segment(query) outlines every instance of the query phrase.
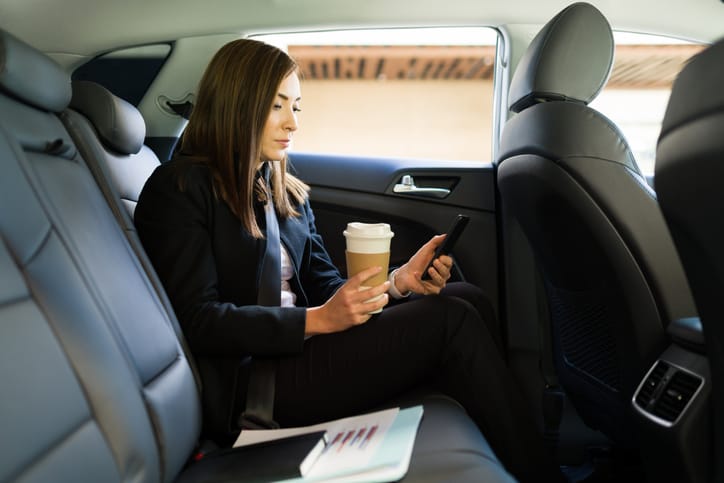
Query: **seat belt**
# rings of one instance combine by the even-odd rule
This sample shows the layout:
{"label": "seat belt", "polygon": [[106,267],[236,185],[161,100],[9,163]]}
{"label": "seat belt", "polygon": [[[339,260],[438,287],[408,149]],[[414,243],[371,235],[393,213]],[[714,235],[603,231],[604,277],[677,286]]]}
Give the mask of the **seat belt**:
{"label": "seat belt", "polygon": [[[276,360],[259,357],[252,358],[246,398],[246,406],[240,417],[239,422],[242,429],[270,429],[280,427],[273,419],[273,411],[275,392]],[[262,264],[259,290],[257,304],[265,306],[280,306],[281,300],[281,249],[278,223],[273,202],[270,182],[272,173],[271,162],[266,162],[263,171],[267,193],[265,206],[266,234],[266,246]]]}
{"label": "seat belt", "polygon": [[242,429],[275,429],[279,428],[279,424],[273,419],[273,410],[275,391],[276,361],[259,358],[253,358],[251,362],[250,373],[247,389],[246,404],[245,408],[240,417],[239,424]]}
{"label": "seat belt", "polygon": [[554,357],[552,345],[550,309],[547,300],[547,293],[540,273],[537,278],[537,297],[539,327],[540,367],[545,386],[542,395],[543,434],[544,440],[549,449],[551,456],[555,457],[559,440],[565,398],[565,394],[560,386],[554,364]]}

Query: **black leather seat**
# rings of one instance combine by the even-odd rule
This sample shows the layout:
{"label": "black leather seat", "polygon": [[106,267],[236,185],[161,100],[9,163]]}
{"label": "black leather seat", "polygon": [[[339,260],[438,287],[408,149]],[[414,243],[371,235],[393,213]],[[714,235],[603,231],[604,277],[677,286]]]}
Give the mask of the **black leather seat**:
{"label": "black leather seat", "polygon": [[0,481],[170,481],[177,475],[194,449],[200,430],[200,404],[192,373],[167,315],[146,275],[57,114],[66,108],[71,98],[70,77],[55,63],[7,33],[0,31],[0,55],[4,60],[0,72],[0,255],[2,262],[0,337],[2,399],[0,410],[3,441],[12,442],[0,455]]}
{"label": "black leather seat", "polygon": [[[123,230],[60,117],[71,101],[71,78],[52,60],[0,29],[0,178],[0,426],[4,443],[0,458],[0,481],[122,481],[155,482],[176,480],[189,460],[199,439],[201,419],[198,389],[173,321],[152,278]],[[426,407],[406,481],[512,481],[462,407],[447,398],[432,396],[416,399]],[[215,466],[209,463],[207,471],[198,471],[208,481],[213,481]]]}
{"label": "black leather seat", "polygon": [[601,431],[623,447],[636,446],[632,420],[631,397],[639,381],[667,344],[666,327],[671,320],[696,314],[683,270],[652,190],[640,172],[623,135],[611,121],[588,105],[606,84],[612,66],[614,51],[613,35],[606,19],[595,7],[585,3],[576,3],[563,10],[541,29],[521,59],[510,85],[509,108],[516,114],[506,123],[500,145],[497,176],[504,214],[518,223],[530,244],[544,280],[550,316],[555,364],[561,385],[587,425]]}
{"label": "black leather seat", "polygon": [[73,81],[71,85],[72,93],[70,104],[59,116],[78,149],[82,159],[88,167],[141,264],[163,305],[193,372],[197,385],[201,388],[201,379],[169,300],[142,246],[133,221],[135,207],[145,182],[160,162],[154,152],[144,144],[146,129],[145,122],[140,112],[131,104],[116,96],[99,84],[87,81]]}
{"label": "black leather seat", "polygon": [[109,194],[108,199],[119,200],[129,216],[120,213],[116,215],[126,229],[133,229],[133,216],[139,195],[147,179],[160,162],[157,156],[144,142],[146,131],[145,122],[140,112],[131,104],[115,95],[99,84],[88,81],[73,81],[70,109],[64,112],[63,119],[81,152],[102,189]]}
{"label": "black leather seat", "polygon": [[[714,440],[713,455],[722,455],[724,451],[724,197],[724,71],[724,40],[720,40],[689,61],[675,81],[659,137],[655,170],[655,184],[663,212],[683,262],[699,312],[712,376],[713,389],[712,408]],[[712,481],[721,481],[724,477],[724,459],[715,456],[715,472]]]}

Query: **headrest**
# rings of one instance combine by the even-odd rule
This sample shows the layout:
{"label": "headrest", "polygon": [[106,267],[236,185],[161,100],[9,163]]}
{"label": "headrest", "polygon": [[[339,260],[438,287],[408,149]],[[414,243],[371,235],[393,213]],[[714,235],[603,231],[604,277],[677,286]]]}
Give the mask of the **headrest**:
{"label": "headrest", "polygon": [[61,66],[39,51],[5,31],[0,30],[0,90],[5,92],[26,103],[46,111],[59,112],[66,108],[71,98],[71,80],[69,74],[64,71]]}
{"label": "headrest", "polygon": [[716,113],[720,114],[724,113],[724,51],[724,39],[721,39],[693,57],[679,74],[674,83],[662,125],[660,139],[676,128],[695,119]]}
{"label": "headrest", "polygon": [[137,154],[144,144],[146,129],[144,118],[135,106],[116,96],[99,84],[88,81],[72,81],[72,98],[70,107],[87,117],[96,130],[102,143],[111,149],[122,154]]}
{"label": "headrest", "polygon": [[536,103],[554,100],[566,100],[588,104],[601,90],[609,77],[613,61],[614,49],[613,35],[609,23],[599,10],[587,3],[574,3],[563,10],[546,24],[534,38],[518,64],[511,83],[509,95],[509,106],[511,111],[518,112]]}

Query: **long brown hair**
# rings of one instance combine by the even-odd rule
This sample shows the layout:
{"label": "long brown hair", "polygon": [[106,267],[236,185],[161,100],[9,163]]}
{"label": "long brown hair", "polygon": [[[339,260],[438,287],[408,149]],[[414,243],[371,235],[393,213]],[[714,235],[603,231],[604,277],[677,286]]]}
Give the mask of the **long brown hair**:
{"label": "long brown hair", "polygon": [[[256,176],[261,153],[261,136],[278,88],[283,80],[298,69],[296,62],[280,49],[265,43],[249,39],[240,39],[226,44],[216,53],[207,67],[199,85],[197,99],[181,141],[180,152],[201,160],[212,168],[215,194],[227,203],[231,210],[242,222],[247,231],[258,239],[263,237],[254,214],[254,197],[266,197],[266,189]],[[306,200],[309,187],[287,171],[288,160],[284,157],[279,163],[273,162],[272,193],[278,217],[300,216],[294,206]]]}

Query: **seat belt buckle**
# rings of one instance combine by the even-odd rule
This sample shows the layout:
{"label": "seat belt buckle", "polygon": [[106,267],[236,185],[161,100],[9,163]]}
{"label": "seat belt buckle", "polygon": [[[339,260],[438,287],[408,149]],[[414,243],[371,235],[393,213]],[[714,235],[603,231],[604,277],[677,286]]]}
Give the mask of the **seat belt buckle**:
{"label": "seat belt buckle", "polygon": [[544,439],[556,445],[559,437],[559,431],[563,415],[565,400],[565,393],[560,387],[556,386],[547,385],[543,391],[542,400],[542,404],[544,428]]}
{"label": "seat belt buckle", "polygon": [[280,425],[274,420],[264,418],[252,413],[245,411],[240,415],[239,421],[242,431],[246,429],[254,430],[265,429],[279,429]]}

